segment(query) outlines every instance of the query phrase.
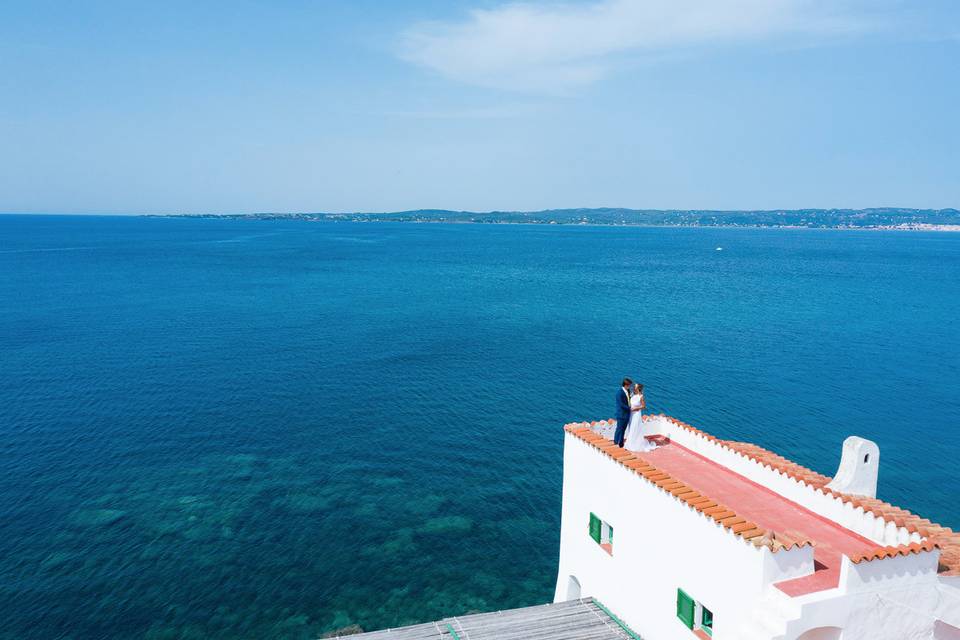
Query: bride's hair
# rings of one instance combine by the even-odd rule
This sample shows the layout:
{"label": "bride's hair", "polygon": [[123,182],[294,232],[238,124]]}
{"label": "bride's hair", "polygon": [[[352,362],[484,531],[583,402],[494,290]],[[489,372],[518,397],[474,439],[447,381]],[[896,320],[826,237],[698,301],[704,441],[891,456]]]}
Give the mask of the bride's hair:
{"label": "bride's hair", "polygon": [[643,384],[639,383],[634,384],[634,389],[635,393],[642,393],[644,388]]}

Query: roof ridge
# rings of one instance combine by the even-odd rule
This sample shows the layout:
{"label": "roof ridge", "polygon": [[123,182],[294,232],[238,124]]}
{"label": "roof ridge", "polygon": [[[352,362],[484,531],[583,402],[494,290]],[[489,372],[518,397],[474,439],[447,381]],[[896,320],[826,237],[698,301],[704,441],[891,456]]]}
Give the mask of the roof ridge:
{"label": "roof ridge", "polygon": [[585,423],[570,423],[564,426],[564,430],[604,453],[620,464],[672,495],[679,500],[723,526],[727,530],[757,547],[766,547],[773,552],[805,546],[814,546],[814,542],[810,539],[762,528],[757,524],[738,516],[736,512],[706,495],[701,493],[645,460],[638,458],[630,451],[620,447],[590,428],[599,424],[608,424],[612,421]]}

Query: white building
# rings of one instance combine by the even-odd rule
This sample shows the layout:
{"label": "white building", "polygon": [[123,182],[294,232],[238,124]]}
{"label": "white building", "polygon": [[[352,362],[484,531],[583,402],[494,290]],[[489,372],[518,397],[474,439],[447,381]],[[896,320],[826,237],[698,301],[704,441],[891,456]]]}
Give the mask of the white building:
{"label": "white building", "polygon": [[960,640],[960,535],[875,498],[879,451],[871,441],[848,438],[838,473],[832,480],[754,445],[721,440],[667,416],[649,416],[646,424],[664,443],[654,451],[634,454],[614,446],[610,438],[614,421],[566,425],[565,432],[560,557],[555,602],[592,597],[602,603],[645,640],[677,640],[712,637],[718,640]]}

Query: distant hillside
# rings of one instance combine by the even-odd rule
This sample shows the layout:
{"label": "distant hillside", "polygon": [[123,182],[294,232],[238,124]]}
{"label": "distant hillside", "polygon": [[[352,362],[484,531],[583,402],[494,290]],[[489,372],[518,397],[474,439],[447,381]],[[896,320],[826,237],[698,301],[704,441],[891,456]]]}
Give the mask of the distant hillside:
{"label": "distant hillside", "polygon": [[266,219],[301,219],[321,221],[415,222],[477,223],[498,224],[524,223],[531,224],[565,224],[724,227],[760,226],[765,227],[854,228],[919,228],[960,226],[960,212],[956,209],[914,209],[900,208],[771,210],[749,211],[682,210],[639,210],[620,208],[579,208],[546,210],[533,212],[495,211],[485,213],[428,209],[387,213],[269,213],[222,215],[199,215],[198,217],[228,217]]}

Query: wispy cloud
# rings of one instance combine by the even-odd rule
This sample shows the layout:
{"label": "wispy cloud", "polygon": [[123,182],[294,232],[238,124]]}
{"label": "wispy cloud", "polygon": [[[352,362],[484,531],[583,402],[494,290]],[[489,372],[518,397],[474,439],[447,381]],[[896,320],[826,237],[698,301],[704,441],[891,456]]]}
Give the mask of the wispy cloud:
{"label": "wispy cloud", "polygon": [[877,28],[880,20],[859,0],[594,0],[590,2],[526,2],[505,4],[497,8],[472,10],[462,21],[421,23],[402,34],[401,57],[454,80],[483,86],[538,91],[558,91],[592,83],[608,74],[626,59],[657,56],[677,50],[706,46],[789,39],[822,41],[857,34]]}
{"label": "wispy cloud", "polygon": [[539,106],[531,104],[510,104],[484,107],[431,109],[404,111],[389,111],[383,115],[405,118],[431,120],[490,120],[509,119],[525,117],[535,114],[539,111]]}

